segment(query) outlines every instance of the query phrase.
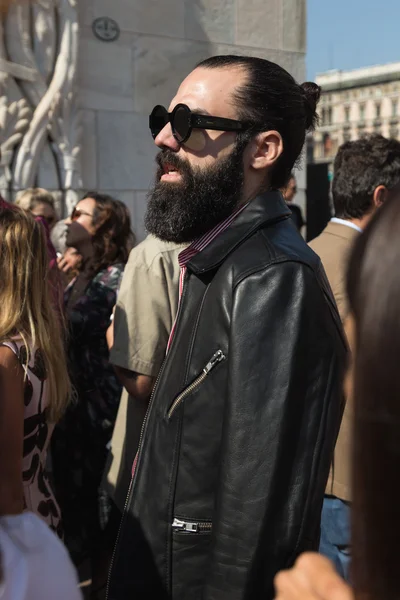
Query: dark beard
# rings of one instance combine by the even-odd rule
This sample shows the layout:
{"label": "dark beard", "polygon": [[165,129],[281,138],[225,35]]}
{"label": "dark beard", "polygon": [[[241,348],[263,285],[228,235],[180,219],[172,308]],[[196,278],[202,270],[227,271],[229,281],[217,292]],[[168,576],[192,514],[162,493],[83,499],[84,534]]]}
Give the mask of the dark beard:
{"label": "dark beard", "polygon": [[[219,160],[213,165],[203,169],[191,167],[189,163],[178,158],[177,154],[167,149],[160,152],[156,159],[159,167],[154,188],[149,194],[148,204],[145,220],[145,225],[148,232],[153,234],[161,240],[179,243],[186,243],[191,242],[206,233],[233,213],[236,208],[240,203],[244,179],[243,156],[244,144],[237,144],[229,156]],[[168,183],[160,181],[163,171],[163,164],[169,164],[179,170],[183,180],[179,183]]]}

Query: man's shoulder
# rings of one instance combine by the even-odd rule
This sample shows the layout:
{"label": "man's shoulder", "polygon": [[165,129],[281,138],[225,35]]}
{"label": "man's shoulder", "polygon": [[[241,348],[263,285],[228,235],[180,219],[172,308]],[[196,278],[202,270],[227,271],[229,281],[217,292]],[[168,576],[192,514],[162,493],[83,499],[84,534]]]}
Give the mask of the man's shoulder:
{"label": "man's shoulder", "polygon": [[309,246],[315,251],[320,250],[327,246],[330,248],[333,247],[345,247],[351,244],[357,236],[357,231],[353,228],[341,223],[329,222],[321,233],[315,238],[309,242]]}
{"label": "man's shoulder", "polygon": [[356,230],[343,224],[330,222],[321,233],[321,234],[309,243],[310,248],[319,255],[324,265],[325,269],[329,270],[341,265],[346,259],[358,234]]}
{"label": "man's shoulder", "polygon": [[314,251],[318,253],[318,250],[327,245],[335,244],[336,238],[331,235],[327,225],[320,234],[314,238],[308,243],[309,247],[313,249]]}
{"label": "man's shoulder", "polygon": [[184,244],[179,244],[171,242],[166,242],[159,239],[152,235],[148,235],[144,241],[143,241],[132,250],[129,257],[129,265],[141,266],[147,269],[158,268],[161,262],[166,263],[170,263],[177,267],[178,261],[178,254],[187,246]]}
{"label": "man's shoulder", "polygon": [[241,279],[243,275],[249,275],[253,272],[264,270],[276,265],[287,263],[292,263],[300,268],[307,267],[316,271],[320,270],[321,263],[320,259],[308,246],[298,231],[288,222],[283,221],[279,224],[268,227],[262,228],[249,237],[243,244],[236,249],[231,258],[236,273]]}

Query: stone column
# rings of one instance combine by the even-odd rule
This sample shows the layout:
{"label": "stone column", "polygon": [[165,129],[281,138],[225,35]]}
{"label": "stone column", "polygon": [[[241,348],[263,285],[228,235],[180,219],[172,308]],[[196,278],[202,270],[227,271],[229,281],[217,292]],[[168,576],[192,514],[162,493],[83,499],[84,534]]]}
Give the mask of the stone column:
{"label": "stone column", "polygon": [[[83,119],[82,170],[84,187],[109,192],[127,203],[132,213],[135,229],[140,240],[144,237],[143,222],[146,193],[153,180],[155,148],[148,129],[148,114],[156,103],[168,105],[181,81],[200,60],[215,54],[248,54],[270,59],[282,65],[301,83],[305,78],[305,25],[306,13],[305,0],[85,0],[78,3],[80,30],[80,61],[78,79],[80,103],[84,110]],[[119,37],[114,43],[97,40],[92,30],[92,23],[99,17],[109,17],[117,23],[120,29]],[[303,172],[299,178],[299,188],[305,188],[305,177]]]}

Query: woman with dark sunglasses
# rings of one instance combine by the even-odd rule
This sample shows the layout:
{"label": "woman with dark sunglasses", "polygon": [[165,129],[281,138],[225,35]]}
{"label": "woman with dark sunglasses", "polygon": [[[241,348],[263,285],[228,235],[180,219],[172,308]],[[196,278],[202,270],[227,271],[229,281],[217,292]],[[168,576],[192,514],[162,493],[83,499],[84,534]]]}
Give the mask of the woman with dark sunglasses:
{"label": "woman with dark sunglasses", "polygon": [[134,241],[128,209],[123,203],[103,194],[89,192],[76,206],[69,219],[67,235],[67,246],[75,248],[82,257],[78,275],[67,288],[64,297],[65,314],[69,330],[68,347],[69,368],[71,379],[76,391],[77,401],[70,408],[55,432],[53,440],[53,464],[56,489],[62,510],[65,533],[65,542],[76,565],[80,565],[84,560],[89,559],[91,564],[93,598],[97,598],[96,591],[103,586],[106,573],[105,563],[108,549],[103,531],[107,516],[103,519],[101,513],[104,502],[99,489],[119,404],[121,388],[110,363],[106,335],[124,268]]}

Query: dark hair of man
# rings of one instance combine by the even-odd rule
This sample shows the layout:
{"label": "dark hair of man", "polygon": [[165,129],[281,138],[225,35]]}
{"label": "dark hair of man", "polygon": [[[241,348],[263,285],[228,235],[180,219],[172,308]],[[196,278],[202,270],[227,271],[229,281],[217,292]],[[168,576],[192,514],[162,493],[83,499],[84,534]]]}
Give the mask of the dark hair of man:
{"label": "dark hair of man", "polygon": [[90,191],[86,193],[82,199],[91,198],[96,202],[93,219],[93,225],[99,225],[94,236],[92,241],[94,250],[93,263],[93,271],[97,272],[114,264],[119,263],[125,264],[128,260],[129,254],[135,243],[135,236],[131,229],[131,223],[128,209],[124,203],[111,197],[111,196],[94,191]]}
{"label": "dark hair of man", "polygon": [[356,348],[354,359],[354,421],[353,444],[352,565],[352,583],[355,589],[355,597],[376,600],[384,598],[397,598],[399,594],[399,572],[398,545],[400,537],[400,524],[398,500],[400,451],[400,379],[397,374],[400,352],[400,321],[399,316],[400,294],[400,243],[400,196],[397,192],[376,214],[356,243],[350,261],[347,282],[349,301],[355,318]]}
{"label": "dark hair of man", "polygon": [[250,140],[254,135],[263,131],[274,130],[278,131],[282,137],[284,149],[273,170],[269,175],[269,185],[275,189],[283,188],[289,180],[293,168],[301,153],[304,144],[306,132],[314,129],[318,119],[316,108],[320,95],[321,89],[314,83],[308,82],[298,85],[294,79],[285,69],[270,61],[255,57],[226,55],[212,57],[201,62],[197,67],[211,69],[235,67],[243,68],[247,73],[248,77],[244,84],[236,90],[234,100],[238,107],[238,119],[252,125],[248,133],[238,135],[239,139],[244,137]]}
{"label": "dark hair of man", "polygon": [[336,216],[345,219],[360,219],[371,211],[374,191],[377,187],[383,185],[390,191],[400,183],[400,142],[394,139],[389,139],[376,134],[355,141],[347,142],[339,148],[334,164],[334,176],[332,186],[332,193]]}

